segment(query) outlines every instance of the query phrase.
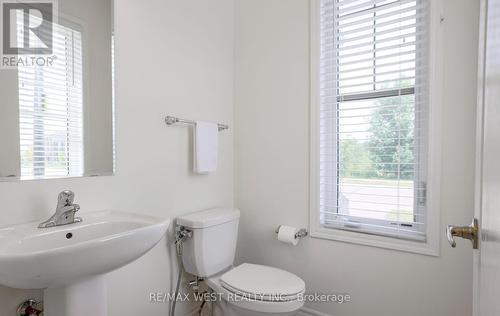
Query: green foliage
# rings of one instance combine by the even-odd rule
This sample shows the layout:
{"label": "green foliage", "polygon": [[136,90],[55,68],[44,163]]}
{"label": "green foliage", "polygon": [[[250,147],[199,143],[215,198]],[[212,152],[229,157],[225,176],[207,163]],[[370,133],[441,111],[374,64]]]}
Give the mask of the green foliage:
{"label": "green foliage", "polygon": [[[415,130],[414,95],[406,95],[406,96],[383,98],[374,101],[375,109],[372,113],[368,123],[370,135],[368,142],[355,139],[340,140],[341,176],[353,178],[413,180],[414,173],[414,155],[413,151],[415,142],[414,128]],[[411,82],[402,79],[399,86],[411,86]]]}
{"label": "green foliage", "polygon": [[355,139],[347,139],[341,141],[340,148],[340,172],[342,177],[353,178],[371,178],[377,176],[377,174],[374,168],[370,153],[365,143],[362,143]]}
{"label": "green foliage", "polygon": [[370,127],[371,135],[369,143],[369,150],[371,159],[378,178],[391,179],[397,179],[400,173],[399,179],[409,179],[413,178],[413,165],[414,159],[413,155],[414,137],[414,108],[413,95],[394,98],[388,98],[377,101],[377,107],[372,116],[370,122]]}

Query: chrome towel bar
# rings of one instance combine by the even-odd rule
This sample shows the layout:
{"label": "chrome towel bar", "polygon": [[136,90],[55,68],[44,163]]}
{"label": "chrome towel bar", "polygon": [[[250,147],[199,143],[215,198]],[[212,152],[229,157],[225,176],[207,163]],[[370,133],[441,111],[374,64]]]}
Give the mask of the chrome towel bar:
{"label": "chrome towel bar", "polygon": [[[183,119],[171,116],[166,116],[165,119],[165,123],[168,125],[172,125],[177,123],[181,123],[191,125],[196,125],[196,123],[195,121]],[[224,124],[217,124],[218,126],[218,130],[221,131],[228,130],[229,128],[229,126]]]}

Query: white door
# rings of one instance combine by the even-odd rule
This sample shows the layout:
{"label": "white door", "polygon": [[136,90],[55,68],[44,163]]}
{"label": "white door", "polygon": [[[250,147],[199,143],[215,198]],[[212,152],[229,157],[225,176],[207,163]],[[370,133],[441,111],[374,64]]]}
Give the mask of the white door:
{"label": "white door", "polygon": [[474,272],[474,310],[475,316],[487,316],[500,315],[500,0],[481,0],[481,34],[480,39],[479,62],[478,133],[476,185],[476,207],[475,214],[479,222],[479,232],[480,238],[479,249],[475,251]]}
{"label": "white door", "polygon": [[481,5],[479,61],[477,136],[476,162],[475,219],[471,225],[462,227],[448,226],[448,239],[454,248],[454,238],[459,237],[471,239],[475,248],[474,255],[474,316],[493,316],[500,315],[500,0],[481,0]]}

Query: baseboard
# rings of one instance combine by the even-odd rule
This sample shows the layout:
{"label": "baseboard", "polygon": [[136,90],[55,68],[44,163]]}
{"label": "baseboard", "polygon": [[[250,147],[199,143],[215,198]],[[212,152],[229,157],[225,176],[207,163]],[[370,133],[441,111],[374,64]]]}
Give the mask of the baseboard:
{"label": "baseboard", "polygon": [[299,312],[298,316],[333,316],[331,315],[320,312],[314,310],[309,308],[303,307]]}
{"label": "baseboard", "polygon": [[[328,314],[327,314],[313,310],[309,308],[304,307],[300,309],[298,313],[298,316],[333,316]],[[188,315],[185,316],[197,316],[198,314],[198,308],[194,308],[193,310],[186,314]]]}

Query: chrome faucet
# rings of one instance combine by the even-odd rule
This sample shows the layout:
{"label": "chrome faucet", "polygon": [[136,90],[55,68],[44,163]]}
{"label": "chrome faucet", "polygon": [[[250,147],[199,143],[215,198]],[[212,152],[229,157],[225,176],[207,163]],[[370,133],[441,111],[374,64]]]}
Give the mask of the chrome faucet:
{"label": "chrome faucet", "polygon": [[57,206],[56,211],[48,220],[41,223],[38,227],[41,228],[47,228],[51,227],[64,225],[81,222],[83,218],[75,217],[75,213],[81,208],[78,204],[73,204],[75,195],[72,191],[66,190],[59,194]]}

